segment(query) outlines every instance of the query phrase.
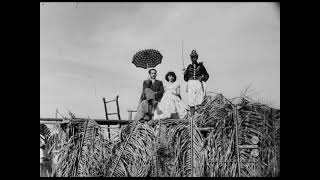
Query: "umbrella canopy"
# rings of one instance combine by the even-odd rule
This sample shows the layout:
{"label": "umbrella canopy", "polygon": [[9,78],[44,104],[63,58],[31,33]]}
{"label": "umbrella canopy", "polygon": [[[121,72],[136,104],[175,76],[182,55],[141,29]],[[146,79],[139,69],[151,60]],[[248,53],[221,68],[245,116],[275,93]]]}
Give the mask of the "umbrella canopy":
{"label": "umbrella canopy", "polygon": [[163,57],[161,53],[157,50],[151,49],[146,49],[144,50],[138,51],[133,57],[132,63],[137,67],[144,68],[144,69],[153,68],[157,66],[157,65],[161,63]]}

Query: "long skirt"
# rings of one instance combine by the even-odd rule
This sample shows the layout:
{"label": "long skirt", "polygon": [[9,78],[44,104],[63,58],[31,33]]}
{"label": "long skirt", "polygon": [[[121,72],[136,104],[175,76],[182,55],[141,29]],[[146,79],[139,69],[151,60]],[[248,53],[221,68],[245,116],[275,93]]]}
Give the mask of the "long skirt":
{"label": "long skirt", "polygon": [[206,90],[206,83],[204,82],[203,81],[201,86],[201,82],[198,80],[189,80],[187,84],[188,103],[189,106],[195,106],[199,105],[203,102]]}
{"label": "long skirt", "polygon": [[173,94],[169,91],[170,92],[165,92],[162,98],[154,112],[154,120],[165,119],[169,118],[178,119],[184,118],[187,114],[187,110],[186,109],[187,107],[179,97]]}

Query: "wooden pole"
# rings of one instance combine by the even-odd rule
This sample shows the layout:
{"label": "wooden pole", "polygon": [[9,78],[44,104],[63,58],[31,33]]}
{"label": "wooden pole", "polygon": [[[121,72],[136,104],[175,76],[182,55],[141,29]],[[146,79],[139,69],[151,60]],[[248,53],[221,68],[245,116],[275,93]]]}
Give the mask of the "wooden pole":
{"label": "wooden pole", "polygon": [[[110,120],[110,118],[107,122],[105,119],[91,119],[95,121],[100,125],[117,125],[119,124],[123,125],[133,122],[133,120]],[[57,123],[62,124],[71,122],[68,120],[64,120],[61,118],[40,118],[40,124],[53,124]],[[74,118],[77,119],[88,119],[86,118]]]}
{"label": "wooden pole", "polygon": [[240,166],[240,159],[239,154],[240,154],[239,150],[238,133],[238,122],[237,111],[237,107],[235,106],[233,106],[234,111],[233,120],[234,118],[235,128],[235,134],[236,138],[235,136],[236,144],[235,143],[236,147],[237,161],[238,169],[238,177],[241,177]]}
{"label": "wooden pole", "polygon": [[[119,100],[119,95],[117,95],[116,98],[117,111],[118,119],[121,120],[120,113],[119,105],[118,98]],[[121,123],[119,126],[121,127]]]}
{"label": "wooden pole", "polygon": [[[108,116],[106,104],[105,98],[103,98],[103,101],[105,110],[106,120],[108,120]],[[110,130],[110,125],[108,125],[108,133],[109,141],[111,139]]]}
{"label": "wooden pole", "polygon": [[118,119],[121,120],[120,113],[119,105],[118,98],[119,100],[119,95],[116,96],[116,101],[117,109]]}
{"label": "wooden pole", "polygon": [[[221,145],[222,143],[222,149],[223,155],[222,158],[224,162],[226,159],[225,155],[226,156],[225,150],[224,139],[225,122],[225,118],[223,119],[222,128],[222,140]],[[223,163],[222,166],[224,170],[226,166],[226,163]],[[224,175],[225,177],[225,172]]]}
{"label": "wooden pole", "polygon": [[190,118],[190,122],[191,120],[190,124],[191,128],[190,126],[191,132],[191,177],[193,177],[193,170],[194,172],[193,167],[194,163],[193,154],[193,118],[194,116]]}
{"label": "wooden pole", "polygon": [[103,98],[104,107],[105,111],[106,120],[108,120],[108,117],[106,103],[105,98]]}
{"label": "wooden pole", "polygon": [[[129,119],[127,120],[116,120],[110,119],[107,121],[104,119],[91,119],[97,122],[97,124],[102,125],[115,125],[119,124],[123,125],[128,124],[133,122],[134,120]],[[41,118],[40,116],[40,124],[48,124],[61,123],[59,124],[69,123],[69,121],[68,120],[64,120],[61,118]],[[211,131],[216,129],[212,127],[208,127],[206,128],[197,128],[201,131]],[[74,118],[77,119],[87,119],[85,118]],[[182,119],[173,119],[176,120],[184,120]],[[130,111],[133,112],[137,112],[135,111]]]}

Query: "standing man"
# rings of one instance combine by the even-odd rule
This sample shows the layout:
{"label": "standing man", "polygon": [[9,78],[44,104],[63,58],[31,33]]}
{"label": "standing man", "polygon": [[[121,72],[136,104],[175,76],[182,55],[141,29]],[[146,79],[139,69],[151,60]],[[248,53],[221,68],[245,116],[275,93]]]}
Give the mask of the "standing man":
{"label": "standing man", "polygon": [[140,102],[141,102],[146,99],[146,97],[144,92],[146,88],[150,88],[154,93],[155,100],[158,102],[160,102],[164,92],[164,89],[162,81],[158,80],[156,80],[157,73],[156,69],[150,69],[149,72],[150,79],[144,81],[143,83],[143,87],[142,94],[140,98]]}
{"label": "standing man", "polygon": [[208,80],[209,76],[203,64],[203,62],[198,63],[197,61],[198,59],[198,55],[196,51],[197,50],[192,50],[191,54],[190,55],[191,61],[192,63],[188,65],[187,69],[184,72],[184,79],[187,83],[188,104],[190,107],[190,111],[192,116],[194,115],[198,105],[200,105],[203,101],[205,94],[204,83]]}

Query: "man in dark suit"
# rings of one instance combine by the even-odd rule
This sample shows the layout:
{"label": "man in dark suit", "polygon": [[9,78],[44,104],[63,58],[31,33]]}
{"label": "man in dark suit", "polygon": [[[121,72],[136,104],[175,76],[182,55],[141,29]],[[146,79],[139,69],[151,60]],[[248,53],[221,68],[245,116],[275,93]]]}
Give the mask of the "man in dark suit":
{"label": "man in dark suit", "polygon": [[146,88],[150,88],[154,93],[155,99],[157,102],[160,102],[164,92],[164,89],[162,81],[158,80],[156,80],[157,73],[156,69],[150,69],[149,71],[150,79],[144,81],[143,84],[143,89],[142,94],[140,98],[140,102],[141,102],[146,99],[144,92],[144,91]]}
{"label": "man in dark suit", "polygon": [[137,109],[137,111],[136,115],[134,119],[139,121],[143,123],[145,122],[149,122],[153,117],[154,113],[154,109],[155,109],[157,103],[155,100],[154,93],[150,88],[146,88],[144,91],[144,93],[146,97],[146,99],[142,101],[139,105]]}

